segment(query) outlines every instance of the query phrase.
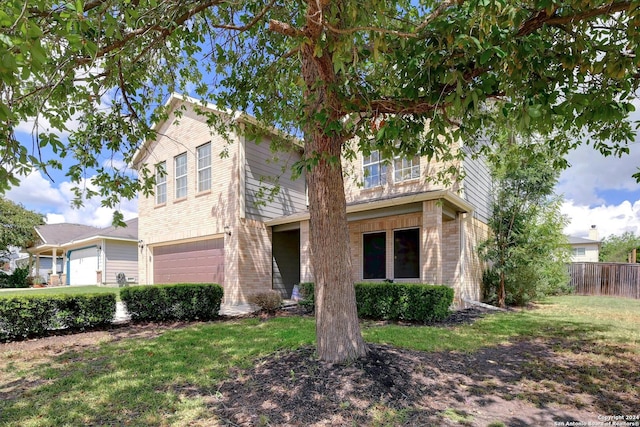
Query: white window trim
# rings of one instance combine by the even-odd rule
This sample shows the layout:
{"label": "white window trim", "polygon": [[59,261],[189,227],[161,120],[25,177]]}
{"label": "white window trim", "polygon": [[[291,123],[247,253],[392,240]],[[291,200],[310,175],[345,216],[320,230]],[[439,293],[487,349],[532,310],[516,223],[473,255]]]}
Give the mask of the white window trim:
{"label": "white window trim", "polygon": [[[156,205],[161,205],[166,203],[167,199],[167,181],[166,166],[166,162],[161,162],[156,165],[156,169],[155,178],[156,182],[155,197]],[[161,193],[164,197],[164,199],[160,202],[160,197]],[[160,188],[164,188],[162,192],[160,190]],[[160,173],[161,169],[164,173]]]}
{"label": "white window trim", "polygon": [[[369,189],[379,187],[385,185],[387,182],[387,165],[385,160],[381,158],[379,150],[372,150],[368,156],[363,155],[362,160],[363,185],[365,189]],[[378,179],[377,183],[371,185],[367,185],[367,180],[371,178],[371,175],[367,175],[367,167],[375,166],[376,164],[379,170]],[[366,163],[366,157],[371,158],[375,152],[379,160]]]}
{"label": "white window trim", "polygon": [[[394,182],[397,183],[404,182],[420,178],[420,171],[421,167],[420,162],[420,157],[416,155],[410,158],[408,157],[399,155],[394,157]],[[410,166],[406,167],[397,168],[397,163],[399,160],[402,163],[406,162],[410,162]],[[403,172],[405,171],[410,171],[410,176],[406,178],[402,178]],[[417,176],[413,176],[415,167],[417,170]],[[401,178],[399,180],[398,175],[400,173]],[[414,161],[417,161],[417,164],[414,164]]]}
{"label": "white window trim", "polygon": [[[175,180],[174,178],[175,186],[175,199],[183,199],[187,197],[188,189],[188,172],[187,153],[183,153],[174,157],[174,162]],[[178,159],[184,157],[185,163],[184,167],[185,169],[183,174],[179,174],[178,169]],[[184,190],[184,195],[178,195],[179,190]],[[179,185],[180,180],[184,179],[184,185]]]}
{"label": "white window trim", "polygon": [[[211,142],[201,145],[196,148],[197,157],[196,161],[197,171],[197,191],[200,192],[207,191],[211,190],[212,186],[212,177],[211,170],[212,172],[211,151]],[[208,146],[209,151],[208,156],[208,165],[201,167],[200,164],[201,157],[200,156],[200,150]],[[201,179],[201,172],[205,171],[209,169],[208,188],[203,188],[203,182]]]}

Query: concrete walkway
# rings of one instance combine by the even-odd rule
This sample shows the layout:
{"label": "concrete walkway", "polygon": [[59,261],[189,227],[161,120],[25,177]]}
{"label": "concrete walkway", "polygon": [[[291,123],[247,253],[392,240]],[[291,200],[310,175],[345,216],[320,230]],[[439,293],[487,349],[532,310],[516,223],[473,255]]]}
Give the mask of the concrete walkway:
{"label": "concrete walkway", "polygon": [[[237,304],[233,305],[229,304],[222,304],[220,310],[220,315],[229,316],[240,316],[251,313],[257,311],[256,308],[248,304]],[[116,302],[116,312],[113,323],[118,324],[128,323],[130,320],[130,316],[127,312],[125,306],[123,302]]]}

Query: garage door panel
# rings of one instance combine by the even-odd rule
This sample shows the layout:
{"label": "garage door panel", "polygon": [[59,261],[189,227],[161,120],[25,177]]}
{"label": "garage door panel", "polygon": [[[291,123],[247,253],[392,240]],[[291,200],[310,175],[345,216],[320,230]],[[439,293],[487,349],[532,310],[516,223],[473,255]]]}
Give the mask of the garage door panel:
{"label": "garage door panel", "polygon": [[71,251],[69,258],[69,285],[94,285],[97,281],[97,275],[98,263],[97,250],[94,246],[90,248],[81,249]]}
{"label": "garage door panel", "polygon": [[217,283],[222,284],[224,280],[224,239],[213,239],[208,240],[171,245],[154,248],[154,284],[187,282],[192,283]]}

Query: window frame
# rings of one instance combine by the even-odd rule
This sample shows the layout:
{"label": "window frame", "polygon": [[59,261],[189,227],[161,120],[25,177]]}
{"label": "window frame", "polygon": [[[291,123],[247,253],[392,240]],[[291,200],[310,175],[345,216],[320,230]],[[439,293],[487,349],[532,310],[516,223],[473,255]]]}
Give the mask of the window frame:
{"label": "window frame", "polygon": [[[379,150],[372,150],[368,156],[362,155],[362,162],[363,184],[365,189],[373,188],[385,185],[387,182],[387,161],[381,157]],[[368,175],[367,172],[368,168],[377,168],[378,170],[378,174],[374,175],[370,173]],[[374,157],[374,153],[378,159],[374,160],[370,160]],[[377,180],[373,179],[377,176]]]}
{"label": "window frame", "polygon": [[[177,200],[186,198],[188,193],[188,164],[187,153],[185,152],[174,157],[174,170],[175,176],[174,180],[175,186],[175,199]],[[184,172],[179,172],[179,167],[182,168],[182,165],[178,166],[178,160],[184,158]]]}
{"label": "window frame", "polygon": [[[157,163],[155,167],[155,205],[161,205],[166,204],[167,200],[167,182],[166,161],[162,161],[164,162]],[[163,198],[160,200],[162,194]]]}
{"label": "window frame", "polygon": [[[387,270],[386,266],[387,254],[387,246],[386,242],[387,236],[387,231],[375,231],[375,232],[362,233],[362,276],[364,280],[370,280],[383,279],[387,278]],[[383,243],[382,248],[382,255],[378,254],[372,254],[371,256],[367,257],[367,239],[375,235],[382,235],[382,239]],[[373,266],[379,264],[381,271],[366,271],[369,265]]]}
{"label": "window frame", "polygon": [[[411,158],[404,156],[399,155],[394,157],[394,182],[398,183],[420,178],[420,156],[417,155]],[[408,171],[408,177],[402,177],[406,172],[404,171]],[[400,162],[401,167],[398,167],[398,162]],[[417,164],[413,163],[417,161]]]}
{"label": "window frame", "polygon": [[[410,227],[412,228],[393,229],[393,251],[394,279],[420,279],[421,262],[420,231],[420,227]],[[409,247],[409,245],[403,245],[403,247],[398,245],[398,235],[402,233],[405,234],[408,232],[415,232],[415,243],[414,254],[408,256],[399,252],[399,249],[405,249]],[[409,268],[406,266],[410,264],[406,260],[410,260],[413,265]],[[412,270],[410,274],[405,272]],[[401,265],[404,267],[399,267]]]}
{"label": "window frame", "polygon": [[586,248],[584,247],[574,247],[573,250],[573,255],[576,256],[585,256],[586,254]]}
{"label": "window frame", "polygon": [[[201,145],[196,148],[196,165],[197,191],[198,193],[208,191],[210,191],[212,187],[212,176],[211,141]],[[201,156],[201,150],[208,147],[208,154],[205,156]],[[208,162],[206,166],[201,166],[201,160],[208,158]],[[201,175],[204,171],[208,171],[208,177],[204,180]],[[209,184],[205,188],[203,185],[205,182]]]}

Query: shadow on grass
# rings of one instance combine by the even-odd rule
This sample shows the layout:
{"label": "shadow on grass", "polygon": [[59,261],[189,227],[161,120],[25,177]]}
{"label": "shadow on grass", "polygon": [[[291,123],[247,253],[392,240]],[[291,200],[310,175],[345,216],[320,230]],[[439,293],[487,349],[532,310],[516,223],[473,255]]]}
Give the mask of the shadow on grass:
{"label": "shadow on grass", "polygon": [[311,346],[314,340],[314,319],[294,317],[201,324],[143,339],[127,339],[88,350],[69,350],[32,366],[10,363],[0,374],[0,424],[11,426],[34,425],[205,425],[232,423],[243,425],[313,424],[385,426],[400,425],[486,425],[493,421],[511,425],[541,425],[556,421],[585,421],[584,414],[630,414],[639,398],[638,341],[632,346],[617,338],[605,339],[614,333],[615,325],[565,319],[560,311],[549,317],[527,312],[490,315],[474,324],[450,328],[387,326],[364,328],[365,339],[374,343],[369,357],[343,366],[319,362]]}

